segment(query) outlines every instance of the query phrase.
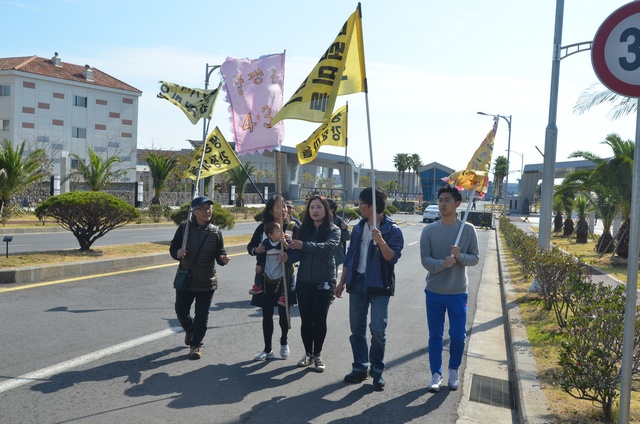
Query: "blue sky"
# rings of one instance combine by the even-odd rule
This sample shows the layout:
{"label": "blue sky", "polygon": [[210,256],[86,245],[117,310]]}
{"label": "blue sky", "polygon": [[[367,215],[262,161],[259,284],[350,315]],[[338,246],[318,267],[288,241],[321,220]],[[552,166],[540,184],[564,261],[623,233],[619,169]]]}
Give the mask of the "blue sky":
{"label": "blue sky", "polygon": [[[512,116],[511,168],[518,179],[523,154],[524,164],[543,162],[535,146],[544,151],[544,138],[548,115],[555,8],[554,0],[461,0],[453,2],[438,0],[366,0],[362,2],[364,43],[368,81],[374,165],[377,170],[393,170],[392,157],[398,153],[419,153],[424,164],[436,161],[455,169],[463,169],[493,123],[490,117],[476,115],[477,111]],[[156,97],[160,79],[194,87],[203,87],[206,64],[220,64],[227,58],[253,58],[286,50],[285,77],[285,102],[291,96],[338,33],[340,27],[357,6],[357,1],[333,0],[314,2],[292,0],[227,2],[194,0],[187,2],[157,0],[0,0],[4,22],[0,57],[31,56],[51,57],[56,50],[64,62],[93,66],[142,90],[139,112],[138,148],[188,149],[187,139],[201,139],[202,125],[192,125],[176,107]],[[557,122],[558,130],[557,162],[575,150],[587,150],[606,157],[611,151],[600,143],[611,131],[620,134],[623,139],[635,139],[635,117],[612,121],[607,118],[608,107],[600,107],[580,116],[571,111],[581,92],[596,82],[589,51],[562,60]],[[601,22],[626,1],[566,0],[562,45],[592,40]],[[349,156],[370,168],[364,92],[339,98],[336,107],[349,102]],[[319,124],[286,119],[284,145],[293,146],[308,137]],[[212,124],[218,125],[227,139],[232,140],[226,103],[219,98]],[[506,155],[508,132],[505,120],[500,120],[494,155]],[[342,154],[341,148],[325,147],[323,151]],[[218,84],[219,73],[212,74],[212,86]]]}

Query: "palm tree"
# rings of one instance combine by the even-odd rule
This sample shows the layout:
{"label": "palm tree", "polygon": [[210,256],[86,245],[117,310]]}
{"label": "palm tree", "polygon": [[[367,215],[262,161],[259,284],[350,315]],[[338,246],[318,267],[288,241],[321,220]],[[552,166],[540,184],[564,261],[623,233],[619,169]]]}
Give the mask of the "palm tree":
{"label": "palm tree", "polygon": [[503,197],[502,195],[503,191],[503,181],[508,172],[508,167],[507,158],[503,156],[499,156],[495,159],[494,166],[494,198],[497,204],[499,199]]}
{"label": "palm tree", "polygon": [[584,244],[588,242],[589,227],[586,218],[586,213],[588,205],[587,199],[583,196],[577,196],[574,201],[573,208],[577,210],[579,218],[576,227],[576,242]]}
{"label": "palm tree", "polygon": [[601,142],[611,147],[614,156],[609,159],[604,159],[592,153],[583,151],[574,152],[570,157],[581,157],[591,161],[596,164],[594,180],[598,183],[603,193],[600,203],[604,205],[608,201],[610,209],[613,204],[616,210],[620,212],[623,222],[615,239],[618,243],[617,252],[619,257],[628,257],[628,250],[630,219],[632,205],[631,200],[633,176],[634,143],[630,140],[623,141],[618,134],[611,133]]}
{"label": "palm tree", "polygon": [[[603,226],[603,231],[596,245],[596,251],[600,253],[613,250],[612,243],[613,237],[610,232],[613,221],[618,210],[615,200],[614,192],[610,188],[611,185],[616,183],[607,176],[608,168],[608,162],[603,162],[594,170],[577,170],[572,172],[565,177],[562,184],[571,184],[575,186],[577,191],[582,194],[589,204],[592,209],[600,216]],[[574,152],[569,157],[584,157],[585,152]]]}
{"label": "palm tree", "polygon": [[111,156],[104,160],[89,147],[87,148],[89,159],[88,163],[77,154],[73,153],[69,156],[77,160],[77,168],[63,179],[66,181],[74,176],[79,176],[83,178],[86,183],[89,187],[91,191],[98,191],[105,190],[111,182],[115,181],[123,177],[128,172],[124,169],[115,169],[116,166],[122,162],[119,156]]}
{"label": "palm tree", "polygon": [[576,104],[573,109],[574,113],[582,114],[595,106],[605,103],[610,103],[612,107],[608,115],[613,120],[630,114],[636,111],[637,102],[636,98],[621,96],[607,89],[603,89],[601,83],[596,83],[591,86],[581,94]]}
{"label": "palm tree", "polygon": [[0,145],[0,213],[4,210],[5,206],[9,204],[11,197],[25,189],[32,184],[40,182],[47,178],[48,172],[43,166],[46,161],[46,155],[44,150],[40,149],[32,151],[25,156],[24,154],[25,142],[21,143],[14,148],[10,140],[3,139]]}
{"label": "palm tree", "polygon": [[555,215],[553,223],[554,223],[554,228],[553,232],[558,233],[562,230],[563,222],[563,218],[562,214],[563,208],[563,202],[560,196],[554,196],[553,201],[553,210],[555,211]]}
{"label": "palm tree", "polygon": [[149,166],[150,172],[152,178],[154,191],[154,195],[151,201],[151,204],[160,204],[160,198],[167,185],[167,179],[171,172],[178,165],[179,161],[172,153],[167,156],[157,155],[153,153],[149,153],[146,159]]}
{"label": "palm tree", "polygon": [[554,196],[560,198],[562,205],[562,209],[564,210],[566,217],[563,226],[563,236],[568,237],[573,233],[574,229],[574,223],[572,218],[573,208],[573,199],[575,198],[576,192],[575,188],[571,185],[565,184],[567,185],[562,185],[556,186],[554,192]]}
{"label": "palm tree", "polygon": [[399,174],[401,175],[401,190],[405,192],[404,179],[405,172],[409,167],[409,155],[405,153],[399,153],[394,156],[393,160],[394,166]]}
{"label": "palm tree", "polygon": [[409,160],[409,167],[414,173],[415,178],[414,181],[414,188],[418,187],[419,168],[423,165],[419,154],[414,153],[410,155]]}
{"label": "palm tree", "polygon": [[236,186],[236,206],[240,207],[244,206],[244,199],[243,197],[244,191],[249,180],[249,176],[255,172],[256,168],[249,163],[251,162],[246,162],[244,165],[244,171],[240,165],[226,172],[229,176],[230,180],[230,184]]}

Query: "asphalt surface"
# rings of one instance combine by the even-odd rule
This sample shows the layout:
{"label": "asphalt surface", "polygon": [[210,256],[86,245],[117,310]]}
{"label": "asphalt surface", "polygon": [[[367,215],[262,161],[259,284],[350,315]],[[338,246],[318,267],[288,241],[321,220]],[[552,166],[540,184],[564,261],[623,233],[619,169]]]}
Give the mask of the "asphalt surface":
{"label": "asphalt surface", "polygon": [[[3,327],[8,340],[27,340],[28,348],[22,343],[1,343],[0,399],[2,422],[136,422],[145,423],[195,421],[210,423],[314,422],[393,423],[417,422],[476,423],[548,422],[546,406],[536,383],[535,364],[513,355],[516,343],[519,351],[526,351],[526,342],[511,334],[510,313],[514,308],[501,288],[500,254],[494,230],[478,230],[482,260],[468,271],[470,276],[467,350],[461,370],[461,389],[455,392],[444,387],[439,394],[426,391],[428,379],[427,334],[424,306],[424,272],[419,261],[419,236],[423,227],[421,215],[395,216],[404,221],[405,249],[397,269],[397,295],[391,300],[387,347],[386,389],[374,391],[370,379],[360,385],[346,385],[341,378],[350,370],[351,354],[348,339],[348,300],[336,299],[329,314],[329,332],[323,354],[328,369],[322,374],[294,366],[303,353],[296,307],[292,308],[292,328],[288,336],[292,354],[289,359],[254,363],[251,358],[262,349],[261,312],[250,306],[247,292],[252,279],[253,262],[242,246],[233,252],[232,263],[219,270],[221,285],[214,297],[202,361],[188,361],[173,311],[171,282],[176,263],[154,265],[141,269],[67,279],[45,278],[40,285],[0,284],[0,306],[8,319]],[[514,389],[503,399],[491,399],[491,392],[501,385]],[[274,345],[280,332],[275,326]],[[446,338],[444,364],[448,359]]]}

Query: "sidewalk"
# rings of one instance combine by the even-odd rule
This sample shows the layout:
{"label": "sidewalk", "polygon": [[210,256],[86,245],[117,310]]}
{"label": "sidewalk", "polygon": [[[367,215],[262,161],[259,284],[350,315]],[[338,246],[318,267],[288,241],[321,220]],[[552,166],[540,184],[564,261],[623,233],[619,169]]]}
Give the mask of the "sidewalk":
{"label": "sidewalk", "polygon": [[504,261],[502,249],[496,228],[494,243],[489,244],[477,299],[475,318],[468,338],[467,361],[464,374],[463,397],[458,410],[458,423],[548,423],[553,422],[544,394],[540,387],[536,365],[526,333],[520,318],[513,290],[510,285],[508,270],[501,268]]}

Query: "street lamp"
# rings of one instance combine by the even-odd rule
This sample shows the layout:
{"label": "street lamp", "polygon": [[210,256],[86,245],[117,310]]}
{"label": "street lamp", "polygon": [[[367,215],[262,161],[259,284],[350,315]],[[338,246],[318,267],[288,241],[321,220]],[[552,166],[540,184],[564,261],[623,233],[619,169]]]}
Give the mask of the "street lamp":
{"label": "street lamp", "polygon": [[505,210],[505,216],[509,213],[508,188],[508,178],[509,172],[508,170],[510,158],[510,151],[511,129],[512,115],[507,116],[499,115],[488,114],[483,112],[477,112],[477,114],[488,116],[496,116],[503,119],[507,122],[508,128],[508,138],[507,157],[507,161],[506,184],[504,204]]}
{"label": "street lamp", "polygon": [[[513,150],[510,152],[517,154],[521,157],[521,174],[519,188],[519,197],[521,194],[521,190],[523,179],[523,162],[524,154]],[[520,201],[522,201],[521,199]]]}

